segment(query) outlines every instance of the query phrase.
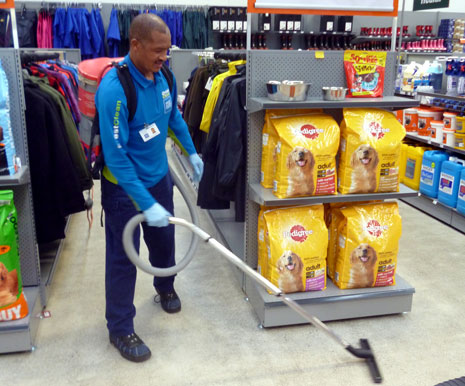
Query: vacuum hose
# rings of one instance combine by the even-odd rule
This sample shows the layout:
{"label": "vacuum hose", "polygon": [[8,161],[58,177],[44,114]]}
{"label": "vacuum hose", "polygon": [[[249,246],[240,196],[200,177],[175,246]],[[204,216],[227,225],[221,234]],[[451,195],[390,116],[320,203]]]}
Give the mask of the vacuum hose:
{"label": "vacuum hose", "polygon": [[[122,242],[125,252],[132,263],[147,273],[154,276],[161,277],[165,277],[172,276],[184,269],[190,262],[194,256],[198,245],[199,237],[193,232],[189,247],[187,252],[180,262],[174,266],[167,268],[158,268],[154,267],[149,263],[141,259],[133,244],[133,235],[135,228],[139,226],[139,224],[145,221],[145,216],[142,214],[138,214],[129,220],[124,229]],[[191,216],[192,222],[196,227],[199,223],[198,213],[195,206],[188,197],[187,192],[180,179],[176,173],[170,167],[169,171],[173,180],[174,184],[179,190],[187,205]],[[178,219],[170,217],[170,223],[174,225]]]}

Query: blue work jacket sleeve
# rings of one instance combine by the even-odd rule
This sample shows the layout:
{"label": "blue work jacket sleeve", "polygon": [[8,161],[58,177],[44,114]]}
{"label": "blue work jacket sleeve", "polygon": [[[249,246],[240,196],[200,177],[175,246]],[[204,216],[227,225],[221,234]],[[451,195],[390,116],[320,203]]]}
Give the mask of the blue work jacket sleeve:
{"label": "blue work jacket sleeve", "polygon": [[[140,210],[145,210],[152,206],[156,201],[149,192],[138,177],[135,169],[127,151],[127,145],[129,137],[128,111],[126,98],[121,85],[118,79],[112,78],[104,87],[100,87],[97,93],[96,100],[99,113],[99,119],[102,144],[105,164],[109,169],[120,185],[125,191],[136,203]],[[102,82],[107,81],[108,75]]]}
{"label": "blue work jacket sleeve", "polygon": [[171,115],[169,121],[169,126],[172,130],[182,145],[189,155],[195,154],[196,150],[190,135],[187,125],[179,111],[177,107],[177,90],[176,81],[173,75],[173,89],[171,93],[172,101],[172,108]]}

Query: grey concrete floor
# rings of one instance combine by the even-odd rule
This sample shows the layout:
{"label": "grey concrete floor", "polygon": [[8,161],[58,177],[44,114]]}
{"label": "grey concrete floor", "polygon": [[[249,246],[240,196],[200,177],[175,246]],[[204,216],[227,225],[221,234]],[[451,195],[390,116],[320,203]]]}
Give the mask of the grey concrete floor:
{"label": "grey concrete floor", "polygon": [[[138,365],[124,360],[109,342],[104,317],[104,232],[99,223],[99,192],[96,188],[95,222],[89,236],[87,230],[87,220],[84,213],[72,216],[68,234],[54,280],[47,308],[53,317],[41,321],[35,343],[37,349],[30,353],[0,355],[0,385],[239,385],[275,386],[300,385],[372,385],[367,366],[363,362],[351,356],[310,325],[258,329],[258,320],[250,304],[246,302],[232,267],[211,248],[201,245],[193,262],[177,277],[176,288],[182,300],[182,313],[167,315],[154,302],[150,276],[139,271],[135,300],[137,309],[136,330],[152,350],[152,359]],[[396,386],[431,385],[465,375],[465,236],[440,223],[405,204],[399,203],[403,222],[403,233],[400,245],[398,273],[416,288],[411,313],[328,323],[342,336],[355,344],[361,336],[369,338],[374,349],[384,378],[383,384]],[[177,230],[177,245],[179,256],[187,249],[189,234]],[[176,200],[177,216],[188,218],[187,209],[178,194]],[[201,225],[209,232],[216,235],[206,214],[201,213]]]}

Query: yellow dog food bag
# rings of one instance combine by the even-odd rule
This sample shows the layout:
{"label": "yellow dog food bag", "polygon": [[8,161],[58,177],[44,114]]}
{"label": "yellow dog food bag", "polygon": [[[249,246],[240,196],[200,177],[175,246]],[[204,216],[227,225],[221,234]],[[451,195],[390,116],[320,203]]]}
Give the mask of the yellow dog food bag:
{"label": "yellow dog food bag", "polygon": [[265,122],[262,134],[262,149],[261,172],[261,185],[266,188],[272,188],[275,170],[275,160],[276,156],[275,152],[277,143],[279,138],[277,133],[270,121],[271,117],[288,116],[316,113],[322,113],[322,109],[277,109],[275,110],[266,110],[265,115]]}
{"label": "yellow dog food bag", "polygon": [[277,159],[273,193],[280,198],[304,196],[336,194],[336,155],[339,147],[340,131],[338,124],[331,116],[319,114],[290,117],[272,118],[271,122],[279,136],[279,140],[277,144]]}
{"label": "yellow dog food bag", "polygon": [[393,113],[379,109],[366,108],[362,109],[343,109],[344,118],[341,124],[341,141],[338,174],[338,191],[343,194],[352,193],[393,192],[399,190],[399,181],[400,175],[399,170],[402,140],[405,136],[405,129],[398,121]]}
{"label": "yellow dog food bag", "polygon": [[268,279],[286,293],[324,290],[326,286],[326,257],[328,241],[328,232],[324,220],[324,213],[323,204],[270,210],[264,213],[265,225],[268,231],[265,235],[268,251]]}
{"label": "yellow dog food bag", "polygon": [[336,203],[330,204],[327,208],[326,214],[328,219],[327,221],[328,233],[328,241],[327,264],[327,272],[329,277],[334,280],[334,276],[336,268],[336,256],[337,248],[338,230],[338,226],[340,222],[343,218],[340,208],[347,204],[343,203]]}
{"label": "yellow dog food bag", "polygon": [[339,209],[342,218],[339,222],[338,227],[335,276],[333,280],[340,289],[389,286],[395,284],[395,274],[397,263],[398,245],[402,230],[402,223],[396,202],[347,206]]}
{"label": "yellow dog food bag", "polygon": [[23,318],[28,315],[28,305],[23,290],[20,268],[20,260],[18,252],[17,239],[17,214],[13,199],[13,191],[9,190],[2,190],[0,193],[0,322],[6,321],[7,322]]}

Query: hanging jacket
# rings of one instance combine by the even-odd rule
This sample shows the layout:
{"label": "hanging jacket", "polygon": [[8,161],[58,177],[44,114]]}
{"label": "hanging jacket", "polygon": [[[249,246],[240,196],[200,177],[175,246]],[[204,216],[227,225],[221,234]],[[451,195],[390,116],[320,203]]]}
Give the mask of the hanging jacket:
{"label": "hanging jacket", "polygon": [[26,124],[30,163],[31,181],[33,194],[34,212],[38,243],[44,243],[65,237],[65,217],[73,213],[85,210],[81,187],[70,156],[63,129],[63,124],[58,110],[47,94],[40,91],[39,86],[25,80]]}
{"label": "hanging jacket", "polygon": [[76,126],[74,122],[71,114],[62,95],[50,86],[45,78],[30,77],[29,80],[33,83],[39,86],[40,90],[49,95],[58,109],[63,125],[65,136],[65,138],[73,164],[79,179],[81,188],[82,191],[90,189],[93,185],[92,177],[88,168],[84,152],[82,148]]}

